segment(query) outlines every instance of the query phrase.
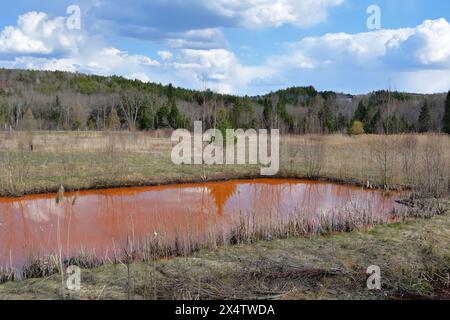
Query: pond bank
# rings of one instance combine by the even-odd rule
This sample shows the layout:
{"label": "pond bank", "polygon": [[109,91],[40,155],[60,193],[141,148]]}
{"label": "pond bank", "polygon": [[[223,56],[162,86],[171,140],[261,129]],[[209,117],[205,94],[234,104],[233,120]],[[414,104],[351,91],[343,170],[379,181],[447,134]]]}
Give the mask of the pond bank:
{"label": "pond bank", "polygon": [[[60,299],[64,297],[72,299],[127,299],[129,291],[133,299],[319,299],[450,299],[450,285],[447,281],[450,271],[450,215],[374,227],[369,232],[355,232],[324,237],[306,238],[291,238],[282,240],[262,241],[253,244],[219,248],[215,250],[202,250],[190,256],[145,263],[133,263],[130,267],[132,280],[129,288],[126,265],[108,265],[90,270],[82,269],[82,290],[77,293],[61,293],[61,276],[55,275],[41,279],[33,279],[0,285],[0,299]],[[368,291],[366,285],[366,268],[371,265],[379,265],[382,273],[382,291]]]}
{"label": "pond bank", "polygon": [[[394,211],[398,214],[407,208],[395,202],[404,194],[395,192],[386,192],[311,180],[285,179],[252,179],[220,182],[199,183],[90,191],[68,192],[57,198],[52,194],[28,196],[20,198],[0,198],[0,265],[20,270],[24,267],[34,270],[27,276],[46,275],[58,269],[58,261],[71,257],[88,256],[97,260],[121,260],[125,248],[141,259],[179,255],[187,255],[198,248],[211,247],[266,239],[350,231],[368,226],[390,222]],[[40,265],[45,266],[46,270],[40,270]]]}

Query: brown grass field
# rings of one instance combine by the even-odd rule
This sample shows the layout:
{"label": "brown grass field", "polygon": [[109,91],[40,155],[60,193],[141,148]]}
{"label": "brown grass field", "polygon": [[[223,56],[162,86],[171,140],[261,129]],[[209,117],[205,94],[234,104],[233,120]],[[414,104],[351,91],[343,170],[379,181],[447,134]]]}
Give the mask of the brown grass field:
{"label": "brown grass field", "polygon": [[[375,227],[367,232],[343,233],[331,236],[310,238],[292,238],[219,248],[215,250],[202,250],[188,257],[179,257],[174,259],[135,263],[128,267],[124,264],[106,265],[98,268],[82,270],[82,291],[73,293],[61,291],[61,277],[57,274],[48,277],[0,284],[0,299],[84,299],[88,300],[109,299],[335,299],[450,299],[450,215]],[[366,285],[366,268],[371,265],[379,265],[382,271],[382,291],[368,291]]]}
{"label": "brown grass field", "polygon": [[[74,190],[110,187],[133,186],[255,177],[259,175],[259,167],[249,165],[181,166],[173,165],[170,158],[171,148],[170,136],[165,132],[144,133],[140,132],[38,132],[34,133],[14,132],[12,133],[0,133],[0,196],[15,196],[33,193],[56,192],[62,183],[66,190]],[[360,184],[367,187],[384,187],[388,188],[413,187],[428,188],[430,192],[441,192],[447,189],[450,173],[450,137],[445,135],[353,136],[332,135],[328,136],[283,136],[280,148],[280,171],[277,177],[321,178],[346,183]]]}
{"label": "brown grass field", "polygon": [[[203,249],[188,256],[165,260],[111,264],[83,270],[83,287],[81,292],[71,293],[61,288],[61,276],[57,274],[44,278],[0,284],[0,299],[174,299],[337,299],[450,299],[450,224],[448,195],[450,176],[450,137],[445,135],[350,136],[332,135],[328,136],[282,136],[280,157],[281,167],[278,177],[321,179],[373,188],[413,190],[424,199],[439,199],[440,215],[427,215],[425,206],[416,206],[414,216],[421,219],[407,219],[402,223],[373,227],[365,231],[355,228],[354,232],[306,237],[299,235],[271,241],[255,238],[237,245]],[[62,184],[68,190],[208,181],[259,177],[259,167],[247,165],[241,166],[176,166],[170,161],[171,144],[168,132],[13,132],[0,134],[0,195],[5,196],[17,196],[33,193],[56,192]],[[368,291],[365,286],[367,266],[375,264],[383,269],[383,291]]]}

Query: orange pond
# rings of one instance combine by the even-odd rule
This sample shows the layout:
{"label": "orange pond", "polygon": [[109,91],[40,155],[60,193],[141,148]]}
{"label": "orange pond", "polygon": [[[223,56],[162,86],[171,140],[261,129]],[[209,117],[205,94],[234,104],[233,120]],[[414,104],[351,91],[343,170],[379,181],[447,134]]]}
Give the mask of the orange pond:
{"label": "orange pond", "polygon": [[60,248],[64,256],[77,255],[82,251],[95,254],[102,257],[111,256],[113,251],[121,250],[130,239],[135,244],[150,235],[163,235],[167,239],[186,241],[205,242],[212,233],[220,230],[223,236],[245,216],[261,221],[266,217],[275,218],[281,221],[291,214],[301,210],[312,219],[317,215],[329,213],[353,205],[369,208],[378,216],[385,216],[399,206],[395,202],[399,194],[365,190],[355,187],[299,180],[271,179],[260,179],[223,182],[134,188],[67,193],[63,201],[57,205],[54,195],[27,196],[22,198],[0,198],[0,265],[12,265],[17,268],[22,266],[31,256],[38,257],[53,254]]}

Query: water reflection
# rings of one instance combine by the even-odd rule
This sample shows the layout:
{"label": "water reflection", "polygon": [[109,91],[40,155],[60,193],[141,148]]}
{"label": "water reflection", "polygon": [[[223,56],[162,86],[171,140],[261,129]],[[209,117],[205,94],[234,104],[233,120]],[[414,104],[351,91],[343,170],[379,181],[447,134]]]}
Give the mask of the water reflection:
{"label": "water reflection", "polygon": [[241,214],[254,214],[260,217],[276,215],[281,218],[297,210],[303,210],[311,217],[355,202],[369,206],[377,214],[383,215],[395,207],[395,194],[388,194],[378,191],[369,191],[353,187],[307,181],[291,180],[263,180],[180,185],[79,192],[67,194],[63,202],[56,204],[54,195],[29,196],[16,199],[0,199],[0,264],[22,265],[30,255],[44,255],[53,253],[60,245],[64,255],[76,254],[81,250],[88,251],[103,255],[120,248],[129,237],[135,241],[155,232],[164,234],[168,237],[193,237],[200,240],[205,237],[211,228],[221,228],[226,232],[239,218]]}

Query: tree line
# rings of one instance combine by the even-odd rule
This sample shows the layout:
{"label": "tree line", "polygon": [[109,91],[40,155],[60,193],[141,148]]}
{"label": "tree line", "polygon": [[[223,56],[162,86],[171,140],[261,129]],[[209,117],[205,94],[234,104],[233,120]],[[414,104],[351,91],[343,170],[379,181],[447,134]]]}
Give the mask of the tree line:
{"label": "tree line", "polygon": [[32,71],[0,69],[0,129],[5,130],[142,130],[192,128],[193,121],[202,121],[205,128],[216,128],[222,130],[230,128],[278,128],[283,133],[301,134],[310,133],[326,134],[333,133],[361,134],[366,133],[381,134],[441,132],[450,133],[450,94],[420,95],[383,90],[356,96],[328,91],[320,92],[313,87],[293,87],[260,96],[242,97],[215,93],[210,90],[198,91],[152,83],[147,83],[115,76],[109,77],[62,72]]}

